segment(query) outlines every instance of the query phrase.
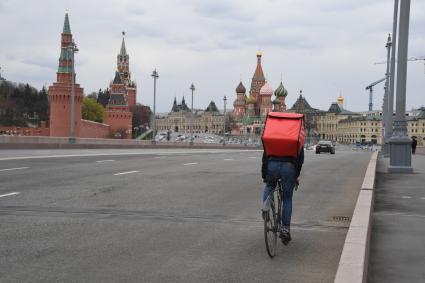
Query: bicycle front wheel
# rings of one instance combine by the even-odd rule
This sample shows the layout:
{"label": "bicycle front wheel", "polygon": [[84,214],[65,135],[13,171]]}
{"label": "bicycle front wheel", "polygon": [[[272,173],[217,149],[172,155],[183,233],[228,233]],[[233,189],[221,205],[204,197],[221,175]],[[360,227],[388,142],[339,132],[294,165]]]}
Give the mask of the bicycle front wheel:
{"label": "bicycle front wheel", "polygon": [[278,230],[277,225],[277,212],[275,203],[274,198],[272,193],[270,200],[270,209],[267,211],[263,211],[264,227],[264,233],[266,248],[268,254],[272,259],[277,253],[277,234]]}

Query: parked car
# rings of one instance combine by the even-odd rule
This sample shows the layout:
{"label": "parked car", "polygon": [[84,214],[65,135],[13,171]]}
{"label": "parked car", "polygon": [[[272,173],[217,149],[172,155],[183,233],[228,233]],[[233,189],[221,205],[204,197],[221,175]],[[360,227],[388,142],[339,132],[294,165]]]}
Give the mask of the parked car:
{"label": "parked car", "polygon": [[331,154],[335,154],[335,147],[332,141],[322,140],[323,141],[318,141],[320,142],[316,145],[315,150],[316,154],[320,154],[322,152],[330,152]]}

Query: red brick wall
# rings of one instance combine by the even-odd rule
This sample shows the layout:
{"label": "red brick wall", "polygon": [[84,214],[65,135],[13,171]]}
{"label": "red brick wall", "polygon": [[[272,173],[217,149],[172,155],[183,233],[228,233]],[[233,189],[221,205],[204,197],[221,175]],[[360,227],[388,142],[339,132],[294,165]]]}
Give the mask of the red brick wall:
{"label": "red brick wall", "polygon": [[81,126],[80,133],[79,137],[84,138],[109,138],[111,133],[111,129],[110,125],[95,122],[87,120],[81,120]]}
{"label": "red brick wall", "polygon": [[110,125],[112,135],[119,131],[124,130],[126,131],[126,137],[124,137],[128,139],[131,138],[132,128],[132,113],[128,111],[113,111],[107,110],[106,112],[105,123],[109,125]]}
{"label": "red brick wall", "polygon": [[9,133],[13,135],[28,136],[49,136],[50,134],[50,129],[45,127],[32,128],[26,127],[5,126],[0,126],[0,132],[4,132]]}

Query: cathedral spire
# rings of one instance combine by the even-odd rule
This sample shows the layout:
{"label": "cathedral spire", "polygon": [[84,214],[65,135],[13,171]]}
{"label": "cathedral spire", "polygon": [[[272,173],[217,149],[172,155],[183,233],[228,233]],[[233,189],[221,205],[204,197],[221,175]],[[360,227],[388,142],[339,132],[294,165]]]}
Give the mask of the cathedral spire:
{"label": "cathedral spire", "polygon": [[263,72],[261,62],[262,52],[260,51],[258,51],[256,55],[257,57],[257,64],[253,79],[256,80],[266,81],[265,80],[264,74]]}

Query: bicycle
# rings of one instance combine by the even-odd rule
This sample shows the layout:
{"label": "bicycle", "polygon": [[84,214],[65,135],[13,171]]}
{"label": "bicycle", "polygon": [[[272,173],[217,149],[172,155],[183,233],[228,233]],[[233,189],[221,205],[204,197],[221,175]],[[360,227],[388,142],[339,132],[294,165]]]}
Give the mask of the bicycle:
{"label": "bicycle", "polygon": [[[270,207],[263,207],[262,215],[264,222],[264,232],[266,248],[268,255],[272,258],[277,255],[277,242],[278,234],[281,229],[282,206],[283,190],[282,180],[280,178],[275,182],[275,186],[271,185],[269,186],[274,188],[270,190],[268,197],[266,199],[266,205]],[[294,189],[297,191],[299,186],[299,182],[300,181],[296,180]],[[271,182],[272,185],[274,182]]]}
{"label": "bicycle", "polygon": [[281,226],[282,204],[282,200],[283,192],[282,183],[281,179],[278,179],[274,188],[270,190],[269,194],[266,200],[266,204],[268,201],[268,207],[264,207],[262,213],[263,218],[264,222],[264,232],[266,248],[268,254],[272,259],[277,253],[277,235],[280,230]]}

